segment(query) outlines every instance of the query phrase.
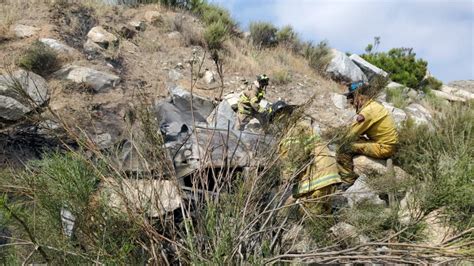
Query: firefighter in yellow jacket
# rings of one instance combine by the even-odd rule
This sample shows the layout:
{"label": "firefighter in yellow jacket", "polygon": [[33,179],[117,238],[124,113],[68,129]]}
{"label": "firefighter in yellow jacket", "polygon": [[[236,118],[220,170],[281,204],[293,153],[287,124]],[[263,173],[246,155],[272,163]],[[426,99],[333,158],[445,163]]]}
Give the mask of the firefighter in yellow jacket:
{"label": "firefighter in yellow jacket", "polygon": [[242,92],[238,104],[238,120],[235,127],[239,130],[244,130],[245,127],[253,117],[255,117],[260,113],[266,112],[260,106],[260,101],[264,98],[267,85],[268,87],[269,79],[265,74],[257,76],[256,81],[248,88]]}
{"label": "firefighter in yellow jacket", "polygon": [[317,214],[330,211],[330,197],[326,197],[335,191],[335,186],[342,182],[338,172],[338,168],[335,154],[328,149],[327,144],[323,142],[312,126],[310,120],[300,119],[292,125],[287,126],[289,123],[282,121],[291,117],[291,111],[287,111],[289,106],[281,102],[277,102],[272,106],[273,110],[270,116],[271,123],[283,125],[278,131],[284,132],[279,148],[280,158],[283,164],[283,176],[290,182],[295,182],[293,189],[293,199],[303,199],[303,205],[311,214]]}
{"label": "firefighter in yellow jacket", "polygon": [[355,178],[352,171],[352,156],[360,154],[379,159],[385,159],[390,157],[395,153],[398,140],[398,135],[394,121],[387,109],[380,103],[374,100],[366,94],[370,89],[368,84],[361,82],[351,83],[348,89],[349,91],[345,95],[356,110],[356,117],[350,128],[347,139],[352,140],[349,153],[341,156],[342,166],[341,175],[347,175],[350,183]]}

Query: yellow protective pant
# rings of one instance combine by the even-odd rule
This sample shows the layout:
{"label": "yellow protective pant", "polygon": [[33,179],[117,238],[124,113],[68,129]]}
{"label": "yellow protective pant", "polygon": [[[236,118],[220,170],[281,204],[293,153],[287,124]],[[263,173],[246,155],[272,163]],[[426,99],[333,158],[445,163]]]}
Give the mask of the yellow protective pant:
{"label": "yellow protective pant", "polygon": [[302,202],[301,210],[303,214],[305,213],[311,215],[318,215],[326,213],[330,213],[332,207],[331,205],[332,201],[330,195],[336,191],[336,187],[334,185],[330,185],[320,189],[310,192],[305,195],[300,196],[299,198],[304,199],[303,204]]}
{"label": "yellow protective pant", "polygon": [[352,151],[356,154],[366,155],[367,156],[379,159],[385,159],[390,157],[394,154],[396,150],[395,145],[379,144],[379,143],[367,141],[368,142],[361,141],[359,141],[352,144]]}
{"label": "yellow protective pant", "polygon": [[[315,159],[307,168],[305,173],[293,191],[293,197],[297,199],[300,198],[304,198],[308,201],[304,204],[304,208],[309,210],[313,214],[319,214],[328,210],[330,210],[330,197],[323,197],[331,194],[334,190],[334,185],[342,182],[342,180],[338,173],[338,165],[335,157],[324,144],[320,144],[315,147],[314,153]],[[315,199],[322,198],[319,200]]]}
{"label": "yellow protective pant", "polygon": [[379,159],[386,159],[390,157],[395,153],[396,149],[395,145],[380,144],[375,142],[365,141],[356,141],[351,146],[352,154],[338,154],[337,159],[340,174],[344,182],[344,183],[351,184],[354,182],[357,177],[353,170],[353,166],[352,157],[355,155],[363,155],[374,158]]}

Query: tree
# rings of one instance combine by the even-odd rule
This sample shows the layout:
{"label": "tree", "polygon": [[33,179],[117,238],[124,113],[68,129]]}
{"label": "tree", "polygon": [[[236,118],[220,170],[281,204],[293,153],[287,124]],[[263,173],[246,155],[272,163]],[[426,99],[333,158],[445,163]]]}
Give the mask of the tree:
{"label": "tree", "polygon": [[413,48],[395,48],[391,49],[387,52],[380,52],[372,53],[372,47],[376,47],[372,45],[367,53],[360,56],[372,64],[388,72],[392,80],[412,88],[419,88],[426,72],[427,66],[427,62],[420,58],[416,59],[416,53],[413,52]]}

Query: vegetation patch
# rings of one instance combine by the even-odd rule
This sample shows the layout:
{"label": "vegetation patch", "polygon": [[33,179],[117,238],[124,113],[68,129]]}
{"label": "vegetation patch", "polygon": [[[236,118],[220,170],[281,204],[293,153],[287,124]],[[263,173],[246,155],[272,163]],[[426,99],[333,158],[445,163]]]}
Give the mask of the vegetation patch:
{"label": "vegetation patch", "polygon": [[48,75],[57,70],[60,66],[59,60],[56,52],[46,45],[39,41],[33,43],[19,59],[17,64],[21,67],[30,71],[32,71],[42,76]]}

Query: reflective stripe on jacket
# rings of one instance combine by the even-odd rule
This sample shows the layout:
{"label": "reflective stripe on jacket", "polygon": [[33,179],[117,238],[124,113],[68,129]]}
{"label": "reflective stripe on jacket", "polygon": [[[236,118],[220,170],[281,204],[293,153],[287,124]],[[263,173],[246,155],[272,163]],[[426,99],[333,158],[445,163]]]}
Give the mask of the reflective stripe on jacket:
{"label": "reflective stripe on jacket", "polygon": [[260,108],[259,104],[260,102],[264,97],[264,91],[256,88],[251,87],[253,88],[248,89],[243,92],[242,93],[239,99],[238,105],[238,109],[239,113],[243,114],[247,114],[249,115],[253,113],[254,112],[260,112]]}

